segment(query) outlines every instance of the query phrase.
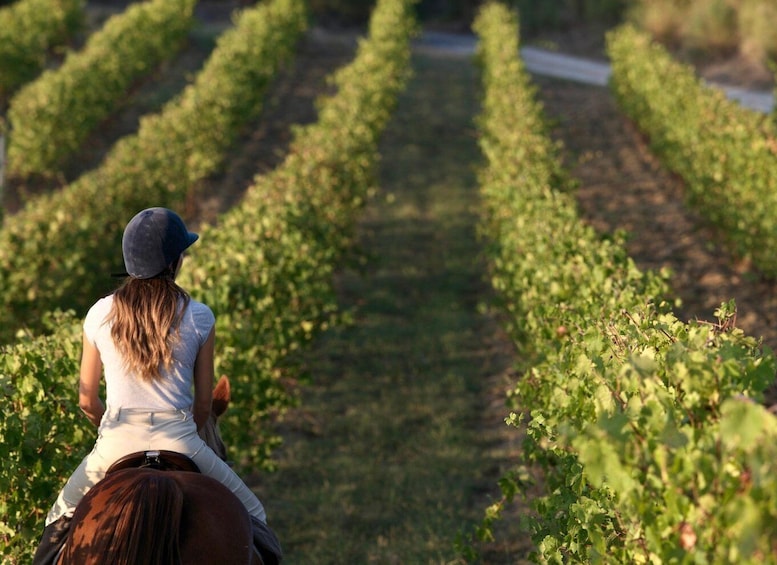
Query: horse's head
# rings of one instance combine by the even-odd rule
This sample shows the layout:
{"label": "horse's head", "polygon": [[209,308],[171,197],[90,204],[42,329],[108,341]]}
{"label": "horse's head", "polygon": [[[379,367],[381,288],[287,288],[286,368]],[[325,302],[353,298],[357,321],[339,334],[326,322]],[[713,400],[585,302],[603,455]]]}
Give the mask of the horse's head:
{"label": "horse's head", "polygon": [[229,380],[224,374],[220,378],[213,392],[212,408],[209,419],[198,432],[200,436],[205,442],[222,460],[227,461],[226,447],[221,438],[218,426],[218,419],[226,410],[231,399],[231,390]]}

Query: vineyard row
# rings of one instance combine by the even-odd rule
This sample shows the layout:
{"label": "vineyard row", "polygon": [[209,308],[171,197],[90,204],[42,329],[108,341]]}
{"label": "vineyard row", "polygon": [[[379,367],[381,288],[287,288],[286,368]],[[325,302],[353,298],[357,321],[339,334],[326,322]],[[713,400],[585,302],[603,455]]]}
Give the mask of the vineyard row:
{"label": "vineyard row", "polygon": [[76,152],[96,126],[116,110],[133,84],[179,52],[193,23],[194,0],[150,0],[129,6],[123,13],[113,16],[97,31],[90,35],[82,50],[69,52],[61,66],[44,72],[35,80],[22,87],[10,101],[7,117],[8,138],[7,159],[7,175],[24,177],[34,174],[51,176],[60,173],[68,158]]}
{"label": "vineyard row", "polygon": [[697,209],[723,233],[734,255],[751,259],[757,269],[770,278],[777,277],[777,130],[774,116],[752,111],[727,98],[721,90],[705,85],[692,68],[673,59],[668,50],[627,24],[608,33],[607,46],[612,63],[612,89],[621,108],[649,138],[650,146],[666,167],[683,178],[691,205]]}
{"label": "vineyard row", "polygon": [[66,43],[82,25],[84,19],[83,0],[19,0],[10,5],[0,8],[0,108],[18,87],[32,79],[45,67],[52,49]]}
{"label": "vineyard row", "polygon": [[478,15],[476,24],[484,89],[483,109],[479,119],[482,150],[488,162],[479,175],[484,209],[481,226],[491,257],[493,286],[498,291],[507,326],[521,353],[520,378],[510,396],[513,410],[506,422],[526,432],[522,462],[501,481],[504,499],[487,509],[480,537],[492,536],[494,522],[513,498],[541,489],[541,496],[531,499],[532,515],[524,517],[537,547],[532,559],[541,563],[776,563],[773,541],[777,532],[777,420],[758,403],[775,374],[775,359],[757,341],[733,326],[734,303],[720,305],[717,324],[683,323],[672,314],[665,282],[652,272],[640,272],[626,253],[621,237],[603,238],[578,217],[575,198],[555,145],[550,139],[536,92],[517,54],[518,20],[502,3],[488,3]]}

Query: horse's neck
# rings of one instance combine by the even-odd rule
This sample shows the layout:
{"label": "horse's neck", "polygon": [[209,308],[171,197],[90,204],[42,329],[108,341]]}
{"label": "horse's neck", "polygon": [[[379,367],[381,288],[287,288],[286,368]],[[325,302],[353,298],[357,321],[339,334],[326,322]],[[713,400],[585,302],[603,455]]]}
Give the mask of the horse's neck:
{"label": "horse's neck", "polygon": [[221,438],[216,416],[212,412],[206,423],[202,426],[198,432],[201,438],[203,439],[207,446],[211,448],[222,460],[226,460],[226,448]]}

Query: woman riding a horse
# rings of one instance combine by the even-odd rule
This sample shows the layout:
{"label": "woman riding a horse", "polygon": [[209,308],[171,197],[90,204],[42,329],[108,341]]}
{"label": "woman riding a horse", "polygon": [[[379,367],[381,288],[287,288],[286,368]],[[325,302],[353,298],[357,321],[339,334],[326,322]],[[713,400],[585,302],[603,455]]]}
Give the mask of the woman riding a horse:
{"label": "woman riding a horse", "polygon": [[[191,458],[202,473],[219,481],[241,501],[255,526],[266,529],[266,516],[262,503],[236,474],[198,435],[198,431],[208,420],[211,409],[214,366],[215,317],[208,306],[191,298],[175,281],[184,259],[184,251],[198,239],[198,235],[189,231],[180,217],[169,209],[156,207],[143,210],[133,217],[124,230],[122,248],[127,275],[123,284],[112,294],[100,299],[89,310],[83,323],[83,347],[79,385],[79,404],[88,419],[98,427],[98,437],[92,450],[82,461],[62,489],[48,515],[42,539],[34,560],[35,564],[52,563],[65,540],[73,512],[85,494],[103,478],[111,464],[130,453],[146,450],[167,450],[181,453]],[[105,378],[105,405],[98,394],[103,373]]]}

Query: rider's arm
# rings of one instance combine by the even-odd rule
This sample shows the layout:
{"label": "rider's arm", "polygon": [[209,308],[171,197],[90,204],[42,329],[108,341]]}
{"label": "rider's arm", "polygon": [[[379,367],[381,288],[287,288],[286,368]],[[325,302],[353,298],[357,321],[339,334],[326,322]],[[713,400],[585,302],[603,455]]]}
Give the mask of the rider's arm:
{"label": "rider's arm", "polygon": [[105,410],[104,405],[99,395],[100,391],[100,383],[102,371],[102,363],[99,352],[95,346],[84,336],[83,341],[83,348],[80,371],[79,390],[79,405],[82,410],[90,421],[96,426],[98,426]]}
{"label": "rider's arm", "polygon": [[206,423],[210,415],[213,394],[214,370],[215,326],[211,331],[207,339],[200,349],[194,364],[194,403],[192,409],[194,419],[198,430]]}

